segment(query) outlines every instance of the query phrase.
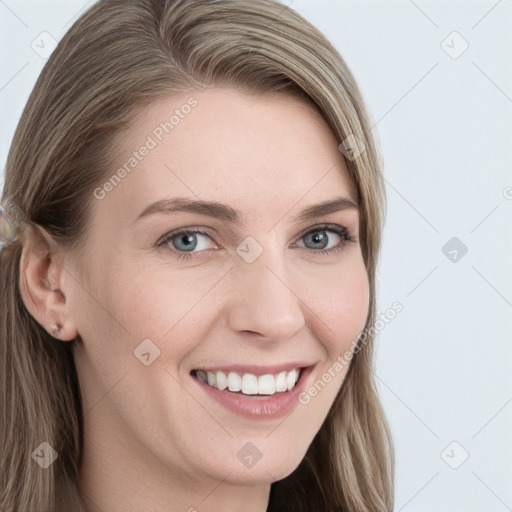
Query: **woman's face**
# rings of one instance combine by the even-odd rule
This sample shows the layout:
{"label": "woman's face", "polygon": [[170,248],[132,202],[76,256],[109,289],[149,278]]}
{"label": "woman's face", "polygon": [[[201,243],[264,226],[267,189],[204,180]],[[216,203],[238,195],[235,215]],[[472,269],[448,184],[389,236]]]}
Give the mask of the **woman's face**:
{"label": "woman's face", "polygon": [[[349,366],[333,371],[335,360],[347,350],[364,327],[369,305],[369,285],[359,242],[359,218],[356,194],[336,141],[319,114],[301,101],[287,96],[255,97],[228,88],[213,89],[160,100],[147,110],[120,139],[110,185],[102,183],[95,192],[91,222],[85,252],[76,255],[72,268],[79,280],[70,279],[67,300],[81,338],[74,352],[84,404],[85,465],[115,460],[115,467],[139,473],[141,481],[174,479],[190,486],[206,481],[254,485],[282,479],[297,467],[323,422],[341,386]],[[306,404],[297,399],[327,372],[332,376]],[[317,205],[340,200],[336,205],[312,210]],[[223,391],[201,381],[202,376],[219,386]],[[294,369],[302,372],[295,385]]]}

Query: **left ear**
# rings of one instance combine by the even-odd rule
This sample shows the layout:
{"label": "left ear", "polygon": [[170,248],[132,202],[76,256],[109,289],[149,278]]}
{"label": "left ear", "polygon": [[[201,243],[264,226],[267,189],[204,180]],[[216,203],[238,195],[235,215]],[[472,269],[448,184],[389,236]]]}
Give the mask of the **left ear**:
{"label": "left ear", "polygon": [[30,313],[53,337],[63,341],[72,341],[77,337],[78,333],[70,311],[69,303],[66,299],[66,291],[65,286],[68,281],[64,279],[65,270],[63,266],[65,255],[64,251],[59,251],[49,235],[41,229],[37,231],[28,225],[23,234],[23,248],[20,261],[19,288],[25,306]]}

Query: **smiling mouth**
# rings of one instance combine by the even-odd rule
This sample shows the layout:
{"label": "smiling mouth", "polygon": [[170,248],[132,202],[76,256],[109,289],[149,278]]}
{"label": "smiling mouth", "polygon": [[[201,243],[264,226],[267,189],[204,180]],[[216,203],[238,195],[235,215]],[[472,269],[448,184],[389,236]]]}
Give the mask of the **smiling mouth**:
{"label": "smiling mouth", "polygon": [[205,384],[222,391],[251,396],[271,396],[288,392],[294,388],[302,375],[303,368],[298,368],[288,371],[284,371],[274,374],[267,374],[259,376],[249,373],[245,373],[217,371],[193,370],[190,374]]}

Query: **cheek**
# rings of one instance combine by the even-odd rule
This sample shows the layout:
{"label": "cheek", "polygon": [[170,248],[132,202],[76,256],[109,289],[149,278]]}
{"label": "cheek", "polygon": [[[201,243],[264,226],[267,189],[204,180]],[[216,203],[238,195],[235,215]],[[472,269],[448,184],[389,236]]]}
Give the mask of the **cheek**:
{"label": "cheek", "polygon": [[[211,268],[203,267],[172,269],[168,266],[157,263],[150,263],[142,267],[135,265],[121,270],[109,286],[108,294],[113,313],[120,324],[130,332],[132,341],[148,338],[158,344],[160,340],[164,346],[168,337],[173,337],[173,352],[179,352],[181,347],[185,350],[189,343],[182,332],[185,326],[190,327],[193,318],[195,329],[200,332],[201,318],[205,322],[210,314],[205,314],[211,309],[210,296],[226,271],[224,269],[212,271]],[[121,335],[126,337],[126,331]]]}
{"label": "cheek", "polygon": [[362,258],[355,258],[337,266],[333,266],[316,275],[314,283],[303,281],[303,289],[302,296],[308,306],[317,317],[317,325],[322,334],[322,341],[330,356],[335,356],[345,350],[364,328],[369,310],[369,284],[367,272]]}

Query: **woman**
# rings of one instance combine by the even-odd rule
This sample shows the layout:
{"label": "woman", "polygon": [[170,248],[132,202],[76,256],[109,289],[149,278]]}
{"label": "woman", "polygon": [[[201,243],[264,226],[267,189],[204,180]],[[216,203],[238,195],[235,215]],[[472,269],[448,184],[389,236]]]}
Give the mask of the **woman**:
{"label": "woman", "polygon": [[27,103],[9,152],[3,196],[3,246],[1,261],[2,460],[0,509],[4,512],[69,510],[98,511],[388,511],[393,509],[393,454],[391,438],[372,377],[376,266],[383,218],[384,194],[380,162],[360,93],[346,64],[327,40],[295,11],[273,0],[117,0],[98,2],[75,23],[49,59]]}

